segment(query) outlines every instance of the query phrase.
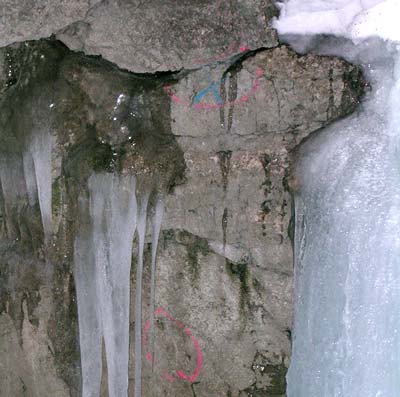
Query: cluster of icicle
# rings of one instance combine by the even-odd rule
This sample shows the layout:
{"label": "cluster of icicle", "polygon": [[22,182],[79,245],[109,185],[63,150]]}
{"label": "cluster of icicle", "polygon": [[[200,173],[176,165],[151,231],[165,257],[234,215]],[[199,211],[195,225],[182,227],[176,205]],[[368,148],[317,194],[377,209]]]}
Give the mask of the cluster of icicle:
{"label": "cluster of icicle", "polygon": [[15,208],[28,204],[32,207],[39,203],[45,240],[49,239],[52,233],[52,180],[51,176],[52,168],[51,160],[53,141],[53,137],[48,129],[43,129],[32,134],[27,145],[28,149],[24,150],[21,156],[17,152],[3,157],[0,168],[0,179],[2,195],[4,202],[6,225],[9,238],[18,238],[19,233],[15,228],[13,222],[17,222],[17,218],[14,215],[19,213],[22,208]]}
{"label": "cluster of icicle", "polygon": [[130,276],[133,241],[136,231],[138,240],[136,283],[135,320],[135,397],[141,397],[142,319],[142,288],[143,256],[149,202],[153,201],[152,211],[153,215],[151,281],[151,294],[150,311],[154,313],[154,296],[156,253],[164,207],[161,193],[151,201],[152,192],[140,189],[134,176],[109,173],[92,174],[89,180],[89,197],[80,196],[79,207],[84,218],[84,211],[90,210],[89,223],[81,226],[76,237],[74,249],[75,277],[77,292],[83,385],[82,397],[99,396],[102,371],[102,343],[104,339],[107,362],[109,397],[127,396],[128,386],[129,337]]}

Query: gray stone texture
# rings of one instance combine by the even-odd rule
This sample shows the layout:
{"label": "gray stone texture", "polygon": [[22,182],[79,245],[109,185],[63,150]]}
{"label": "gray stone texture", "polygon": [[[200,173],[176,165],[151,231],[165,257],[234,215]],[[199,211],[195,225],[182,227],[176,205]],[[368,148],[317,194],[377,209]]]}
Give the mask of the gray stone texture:
{"label": "gray stone texture", "polygon": [[58,38],[74,50],[81,50],[88,54],[99,54],[123,68],[137,72],[150,72],[197,68],[202,65],[239,54],[242,47],[253,50],[262,47],[271,47],[277,44],[275,32],[266,26],[274,10],[271,0],[237,0],[233,1],[217,0],[146,0],[115,1],[104,1],[89,12],[85,19],[70,26],[58,33]]}
{"label": "gray stone texture", "polygon": [[229,58],[241,53],[241,51],[273,46],[277,44],[276,34],[268,25],[276,10],[271,0],[108,0],[99,1],[79,0],[68,1],[60,0],[53,1],[7,0],[1,4],[0,23],[0,47],[14,42],[41,38],[56,34],[58,38],[73,50],[79,50],[91,55],[99,55],[125,69],[140,73],[197,68],[202,65]]}
{"label": "gray stone texture", "polygon": [[28,40],[38,39],[49,36],[73,23],[80,20],[84,20],[86,15],[90,8],[90,0],[2,0],[0,7],[0,47],[1,47],[17,42]]}
{"label": "gray stone texture", "polygon": [[[93,2],[11,2],[0,19],[1,45],[54,34],[71,48],[99,55],[125,69],[147,73],[185,68],[177,74],[138,76],[125,72],[104,61],[74,54],[53,41],[14,45],[0,51],[0,169],[12,174],[21,196],[12,206],[6,202],[3,184],[0,190],[0,397],[21,396],[59,397],[80,395],[79,341],[72,259],[74,234],[85,217],[77,214],[77,195],[86,190],[87,176],[94,170],[165,170],[161,184],[173,185],[166,199],[166,211],[159,247],[156,304],[182,322],[198,340],[203,356],[203,366],[195,384],[182,379],[166,380],[162,373],[182,370],[190,375],[196,365],[196,352],[190,338],[172,321],[158,315],[156,330],[156,360],[153,370],[143,357],[143,397],[281,397],[285,395],[285,375],[290,359],[293,266],[291,233],[292,204],[289,188],[297,183],[290,178],[291,153],[308,135],[355,110],[365,85],[359,69],[337,58],[311,55],[299,56],[287,47],[278,45],[274,32],[266,25],[274,13],[272,2],[252,0],[232,1],[109,1]],[[43,120],[48,120],[56,143],[52,158],[54,245],[44,247],[39,207],[27,205],[26,181],[21,170],[20,157],[31,137],[43,126]],[[150,238],[146,246],[144,290],[144,322],[149,318]],[[134,378],[133,369],[134,348],[131,343],[130,386],[129,396],[133,395]],[[116,98],[122,93],[130,99],[115,111]],[[133,148],[125,133],[137,133],[137,147]],[[134,333],[134,308],[131,304],[131,342]],[[108,396],[105,375],[101,395]],[[132,271],[132,303],[135,290],[135,277]],[[131,105],[135,107],[135,118],[130,117]],[[242,45],[257,52],[240,51]],[[113,161],[113,151],[119,153]]]}

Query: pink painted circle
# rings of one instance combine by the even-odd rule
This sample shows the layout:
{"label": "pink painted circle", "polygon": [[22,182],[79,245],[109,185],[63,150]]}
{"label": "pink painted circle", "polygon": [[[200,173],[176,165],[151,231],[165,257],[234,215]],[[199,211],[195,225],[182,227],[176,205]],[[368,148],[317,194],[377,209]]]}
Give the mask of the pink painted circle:
{"label": "pink painted circle", "polygon": [[[178,327],[182,329],[185,334],[189,336],[193,344],[197,354],[196,367],[193,373],[189,375],[182,370],[178,370],[173,373],[163,372],[162,375],[163,378],[169,381],[174,381],[180,378],[189,382],[194,383],[200,374],[203,362],[203,358],[199,343],[189,329],[184,326],[184,324],[179,321],[162,308],[158,308],[154,313],[154,317],[158,315],[162,316],[176,323]],[[154,362],[153,356],[150,350],[149,341],[148,335],[152,326],[152,321],[150,318],[145,324],[144,328],[143,337],[143,343],[145,348],[146,354],[146,360],[150,363]]]}

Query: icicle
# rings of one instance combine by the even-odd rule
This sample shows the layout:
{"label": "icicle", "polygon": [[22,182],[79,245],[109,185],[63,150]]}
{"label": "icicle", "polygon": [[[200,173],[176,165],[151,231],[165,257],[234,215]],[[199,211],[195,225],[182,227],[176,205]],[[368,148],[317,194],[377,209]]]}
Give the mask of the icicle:
{"label": "icicle", "polygon": [[1,159],[0,164],[0,180],[4,203],[5,217],[6,226],[7,230],[7,234],[10,239],[18,239],[20,236],[20,213],[27,201],[27,194],[24,176],[23,164],[22,159],[17,157],[7,156]]}
{"label": "icicle", "polygon": [[149,192],[145,192],[141,198],[138,216],[138,223],[137,227],[138,233],[138,244],[139,248],[137,265],[136,280],[135,318],[135,386],[134,393],[135,397],[141,397],[141,374],[142,352],[142,334],[141,330],[142,326],[142,287],[143,265],[144,242],[146,230],[147,209],[149,198]]}
{"label": "icicle", "polygon": [[[111,245],[110,246],[110,265],[113,270],[113,281],[112,288],[113,300],[112,321],[114,325],[115,334],[111,343],[114,349],[114,354],[111,358],[107,352],[107,359],[109,375],[109,391],[110,389],[110,383],[113,384],[115,394],[109,393],[110,397],[126,396],[128,389],[129,338],[130,289],[130,277],[133,239],[137,224],[137,204],[135,192],[136,180],[134,176],[125,176],[115,180],[118,182],[114,184],[111,197],[112,221],[109,229]],[[110,365],[114,372],[110,372]]]}
{"label": "icicle", "polygon": [[93,221],[93,241],[95,249],[96,277],[97,293],[101,311],[102,324],[107,360],[109,397],[127,396],[128,382],[129,339],[129,309],[130,271],[133,235],[136,227],[136,218],[137,208],[135,192],[135,180],[133,176],[122,177],[110,174],[93,175],[89,180],[89,189],[91,193],[91,213]]}
{"label": "icicle", "polygon": [[[30,152],[33,160],[36,183],[40,207],[45,239],[48,240],[52,233],[52,157],[53,137],[50,131],[42,131],[38,133],[34,133],[30,148]],[[31,190],[30,195],[34,194],[34,190]],[[32,184],[31,180],[28,184]]]}
{"label": "icicle", "polygon": [[74,277],[76,286],[79,327],[80,345],[82,376],[82,397],[96,397],[100,395],[100,390],[102,370],[102,345],[103,333],[101,323],[100,305],[98,305],[98,297],[96,287],[96,266],[94,258],[93,235],[92,226],[90,220],[87,216],[89,212],[89,203],[86,198],[80,197],[78,203],[79,217],[81,224],[75,239],[74,248]]}
{"label": "icicle", "polygon": [[[98,396],[101,379],[101,359],[102,339],[104,338],[107,360],[109,396],[114,397],[126,396],[128,387],[130,274],[133,237],[137,226],[138,240],[138,252],[136,282],[135,317],[135,385],[134,392],[136,397],[141,397],[142,319],[142,289],[144,248],[150,189],[142,194],[137,204],[135,192],[136,184],[134,176],[121,176],[113,174],[100,174],[89,177],[89,199],[79,198],[80,220],[81,224],[75,242],[75,274],[77,290],[81,348],[82,356],[83,397]],[[164,208],[162,196],[156,198],[153,221],[151,279],[151,307],[154,312],[155,277],[157,248]],[[85,220],[89,208],[90,219]]]}
{"label": "icicle", "polygon": [[164,202],[162,197],[158,196],[156,200],[154,217],[153,221],[152,244],[152,251],[151,274],[151,279],[150,302],[150,319],[151,323],[150,334],[150,344],[153,361],[154,363],[154,338],[153,319],[152,317],[155,310],[155,286],[156,264],[156,260],[158,244],[162,221],[164,213]]}
{"label": "icicle", "polygon": [[99,174],[89,177],[90,209],[90,220],[86,226],[83,222],[85,218],[84,199],[80,198],[82,219],[79,232],[75,242],[75,268],[80,326],[80,340],[82,355],[83,397],[98,395],[100,385],[101,367],[92,361],[101,362],[102,339],[104,338],[107,361],[109,397],[127,396],[128,384],[129,334],[130,274],[133,236],[136,228],[137,210],[135,191],[135,178],[131,176],[122,176],[110,174]]}
{"label": "icicle", "polygon": [[34,162],[30,151],[26,151],[23,155],[23,166],[28,197],[29,202],[30,206],[34,206],[38,200],[38,196],[36,180]]}

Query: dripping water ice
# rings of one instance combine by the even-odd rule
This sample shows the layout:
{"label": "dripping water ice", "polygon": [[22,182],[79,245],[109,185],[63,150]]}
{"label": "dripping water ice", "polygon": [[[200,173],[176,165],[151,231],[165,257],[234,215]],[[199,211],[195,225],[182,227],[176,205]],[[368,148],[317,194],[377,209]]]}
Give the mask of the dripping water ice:
{"label": "dripping water ice", "polygon": [[121,177],[111,174],[91,175],[89,182],[89,201],[80,196],[80,208],[82,212],[90,210],[90,218],[86,225],[82,225],[75,240],[75,276],[77,291],[83,386],[83,396],[98,395],[101,381],[101,355],[103,337],[106,351],[107,363],[109,396],[126,396],[128,384],[128,375],[129,311],[129,288],[131,257],[133,236],[136,226],[136,215],[137,209],[135,192],[135,179],[131,177]]}
{"label": "dripping water ice", "polygon": [[[24,156],[24,169],[26,172],[26,176],[29,200],[32,200],[35,194],[37,194],[40,208],[45,238],[48,239],[52,232],[52,157],[53,137],[49,130],[43,130],[33,135],[32,141],[28,152]],[[32,168],[32,164],[33,166],[35,180],[33,182]]]}
{"label": "dripping water ice", "polygon": [[[386,20],[383,10],[394,1],[344,2],[340,0],[329,3],[318,0],[310,3],[295,0],[285,3],[283,17],[277,25],[285,33],[331,33],[349,38],[353,43],[328,38],[315,40],[310,48],[310,42],[296,38],[296,44],[326,54],[341,55],[362,66],[372,88],[357,114],[336,123],[305,143],[299,150],[296,171],[300,187],[295,196],[295,305],[293,353],[288,375],[288,397],[397,397],[400,392],[400,314],[398,310],[400,299],[400,157],[399,146],[400,124],[400,47],[395,43],[376,39],[362,40],[366,37],[379,35],[379,25],[384,26],[382,37],[398,41],[400,37],[400,29],[391,23],[394,8]],[[310,31],[307,15],[314,13],[326,16]]]}
{"label": "dripping water ice", "polygon": [[142,340],[142,287],[143,265],[143,258],[144,244],[146,229],[146,220],[149,197],[149,192],[145,192],[141,199],[138,214],[138,244],[139,250],[138,255],[136,277],[136,286],[135,309],[135,397],[141,397],[141,374]]}
{"label": "dripping water ice", "polygon": [[19,221],[10,214],[14,207],[22,207],[17,209],[17,213],[22,210],[25,203],[32,207],[38,202],[40,210],[45,240],[48,240],[52,233],[52,157],[53,137],[49,130],[43,129],[32,134],[32,136],[26,148],[21,156],[18,152],[11,154],[5,155],[0,164],[0,181],[5,207],[8,214],[6,218],[7,226],[9,237],[16,238],[19,234],[14,223]]}
{"label": "dripping water ice", "polygon": [[[151,194],[150,190],[144,190],[140,194],[136,177],[109,173],[92,174],[89,180],[89,197],[79,196],[79,207],[81,223],[76,236],[74,250],[75,276],[77,291],[83,386],[83,397],[99,396],[102,372],[101,361],[103,338],[106,351],[109,397],[127,396],[128,385],[130,274],[133,238],[136,230],[138,237],[136,280],[135,323],[135,396],[141,397],[141,380],[142,338],[141,331],[143,258],[148,208]],[[163,202],[160,195],[155,204],[153,225],[151,306],[154,305],[154,276],[157,246],[163,211]],[[85,218],[88,211],[90,216]]]}

